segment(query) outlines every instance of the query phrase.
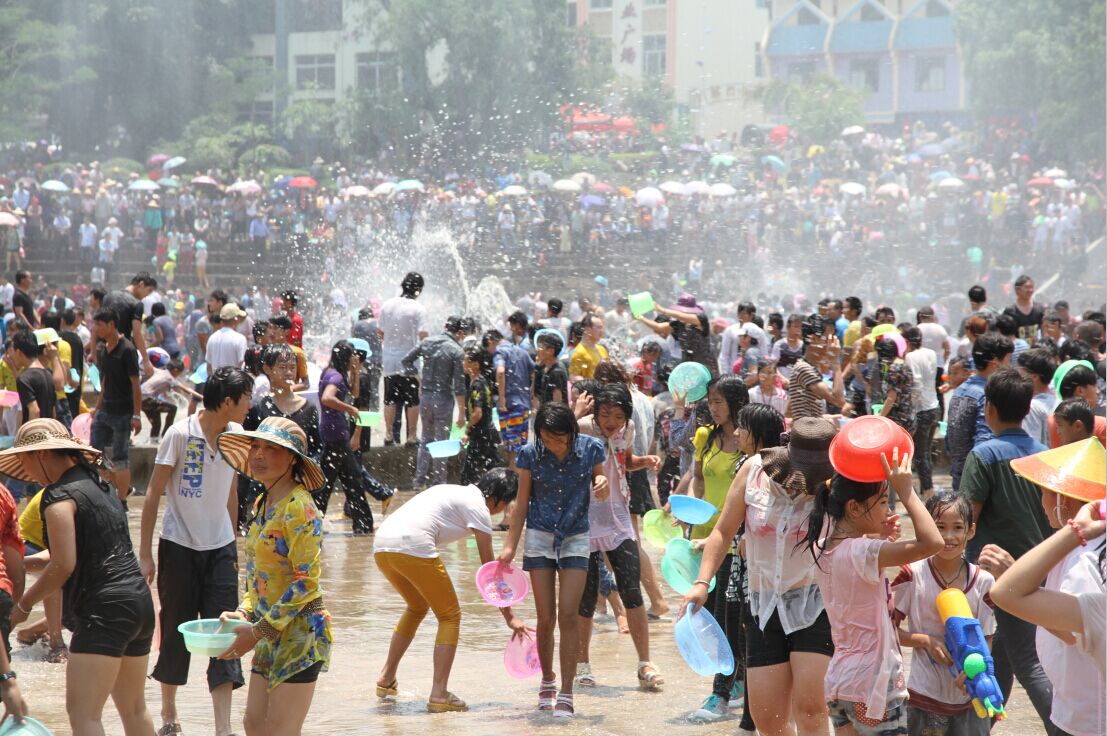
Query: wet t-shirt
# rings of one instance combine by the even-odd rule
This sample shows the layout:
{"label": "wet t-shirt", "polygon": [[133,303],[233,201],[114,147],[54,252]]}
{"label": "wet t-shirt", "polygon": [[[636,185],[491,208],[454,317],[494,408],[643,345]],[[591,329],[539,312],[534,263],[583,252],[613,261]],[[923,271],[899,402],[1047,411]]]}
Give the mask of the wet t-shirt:
{"label": "wet t-shirt", "polygon": [[1011,305],[1004,310],[1003,314],[1010,316],[1015,322],[1017,329],[1016,336],[1029,342],[1034,341],[1044,315],[1043,307],[1037,303],[1033,303],[1031,310],[1027,313],[1023,313],[1017,305]]}
{"label": "wet t-shirt", "polygon": [[682,363],[691,361],[701,363],[711,371],[712,375],[716,375],[718,371],[717,361],[710,343],[710,332],[706,316],[700,313],[698,327],[692,327],[676,320],[670,322],[673,337],[680,343]]}
{"label": "wet t-shirt", "polygon": [[[349,421],[346,413],[329,408],[321,404],[319,428],[320,439],[325,443],[348,441],[350,437]],[[336,398],[342,401],[346,401],[349,390],[345,377],[338,371],[332,368],[328,368],[323,373],[319,381],[318,392],[321,400],[327,386],[335,386],[337,390]]]}
{"label": "wet t-shirt", "polygon": [[563,461],[538,444],[525,445],[517,454],[516,464],[518,468],[529,471],[532,477],[532,489],[526,517],[526,528],[554,534],[557,540],[589,532],[589,508],[591,493],[593,468],[604,463],[605,453],[603,442],[593,437],[578,435],[572,449]]}

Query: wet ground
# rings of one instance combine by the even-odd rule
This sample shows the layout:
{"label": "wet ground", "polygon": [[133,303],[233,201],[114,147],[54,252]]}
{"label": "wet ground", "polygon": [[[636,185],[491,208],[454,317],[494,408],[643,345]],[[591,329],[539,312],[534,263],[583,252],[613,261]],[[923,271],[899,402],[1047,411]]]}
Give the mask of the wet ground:
{"label": "wet ground", "polygon": [[[348,521],[332,521],[324,548],[323,585],[328,608],[332,614],[336,645],[330,671],[321,676],[304,733],[310,735],[344,734],[402,736],[443,731],[458,735],[572,733],[603,735],[655,734],[711,736],[737,733],[738,716],[713,723],[696,723],[687,718],[710,692],[710,679],[697,676],[683,663],[673,641],[671,621],[650,624],[652,658],[667,678],[662,693],[647,692],[637,689],[635,652],[628,635],[620,635],[612,622],[598,625],[592,645],[592,667],[601,686],[577,695],[577,716],[570,724],[535,711],[537,680],[514,680],[503,670],[502,653],[510,635],[499,612],[481,600],[472,581],[479,562],[475,547],[462,541],[442,553],[463,605],[462,637],[450,688],[471,705],[469,713],[430,715],[425,712],[435,625],[429,615],[399,671],[400,697],[394,702],[378,702],[372,691],[393,627],[402,610],[402,601],[378,572],[371,557],[372,539],[351,536]],[[60,735],[69,733],[64,706],[64,666],[41,663],[42,645],[28,648],[15,644],[14,665],[33,714]],[[211,709],[204,682],[205,660],[193,660],[189,685],[180,690],[178,707],[186,736],[214,734]],[[1008,710],[1012,718],[995,729],[997,735],[1030,736],[1045,732],[1023,692],[1018,687]],[[122,729],[110,701],[103,718],[107,735],[122,735]],[[157,683],[148,681],[146,700],[157,725],[160,701]],[[232,725],[240,733],[245,700],[244,689],[235,694]],[[132,500],[130,515],[134,539],[138,538],[141,499]],[[518,614],[530,624],[535,620],[529,597]],[[671,605],[679,598],[669,590]],[[655,564],[661,555],[653,550]]]}

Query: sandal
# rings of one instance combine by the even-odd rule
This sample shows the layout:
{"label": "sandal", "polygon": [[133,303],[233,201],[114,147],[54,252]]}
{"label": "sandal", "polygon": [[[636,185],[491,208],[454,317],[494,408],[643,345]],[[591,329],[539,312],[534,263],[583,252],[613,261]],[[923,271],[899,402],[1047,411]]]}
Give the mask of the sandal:
{"label": "sandal", "polygon": [[574,697],[573,693],[568,693],[560,692],[557,696],[555,708],[552,715],[558,718],[570,718],[575,715],[574,704]]}
{"label": "sandal", "polygon": [[47,653],[45,660],[46,662],[54,664],[63,664],[68,661],[69,653],[69,648],[64,644],[62,644],[53,648]]}
{"label": "sandal", "polygon": [[589,663],[578,663],[576,672],[575,683],[582,686],[589,687],[596,687],[597,683],[595,678],[591,671]]}
{"label": "sandal", "polygon": [[398,682],[394,679],[390,685],[384,686],[377,684],[376,687],[376,696],[379,698],[394,697],[398,696]]}
{"label": "sandal", "polygon": [[542,711],[554,710],[558,689],[558,684],[555,674],[555,678],[548,681],[544,680],[540,683],[538,709]]}
{"label": "sandal", "polygon": [[468,705],[453,693],[447,692],[447,699],[443,702],[437,702],[428,700],[426,707],[427,711],[431,713],[460,712],[468,711]]}
{"label": "sandal", "polygon": [[17,643],[26,646],[33,646],[39,642],[44,641],[48,639],[47,634],[43,633],[34,635],[29,639],[24,638],[22,635],[23,631],[16,634]]}
{"label": "sandal", "polygon": [[648,690],[659,690],[664,683],[664,678],[653,664],[648,662],[639,662],[637,675],[640,686]]}

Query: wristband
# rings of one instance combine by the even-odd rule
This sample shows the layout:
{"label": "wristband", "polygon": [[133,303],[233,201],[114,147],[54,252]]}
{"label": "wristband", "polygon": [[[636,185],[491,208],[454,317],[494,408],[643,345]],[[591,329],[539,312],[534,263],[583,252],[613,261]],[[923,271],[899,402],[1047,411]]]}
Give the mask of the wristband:
{"label": "wristband", "polygon": [[706,588],[710,588],[710,582],[700,579],[698,579],[693,582],[692,586],[698,585],[702,585]]}
{"label": "wristband", "polygon": [[1070,519],[1065,523],[1074,531],[1078,538],[1081,546],[1087,546],[1087,540],[1073,519]]}
{"label": "wristband", "polygon": [[17,679],[17,675],[15,671],[9,671],[0,675],[0,683],[5,683]]}
{"label": "wristband", "polygon": [[15,605],[18,610],[23,613],[27,615],[31,615],[31,610],[26,609],[22,606],[21,601],[17,601]]}

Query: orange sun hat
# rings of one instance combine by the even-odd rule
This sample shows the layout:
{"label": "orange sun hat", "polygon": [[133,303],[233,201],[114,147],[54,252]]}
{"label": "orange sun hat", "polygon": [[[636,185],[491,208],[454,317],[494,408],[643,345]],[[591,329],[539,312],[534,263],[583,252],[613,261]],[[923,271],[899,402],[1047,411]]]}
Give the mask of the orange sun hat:
{"label": "orange sun hat", "polygon": [[1096,437],[1090,438],[1013,460],[1010,465],[1015,472],[1033,483],[1065,496],[1086,502],[1103,500],[1107,494],[1105,479],[1107,472],[1107,453]]}

